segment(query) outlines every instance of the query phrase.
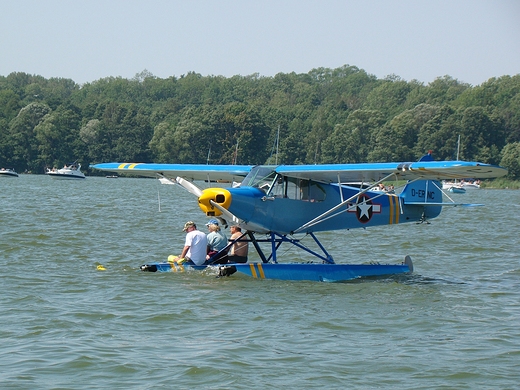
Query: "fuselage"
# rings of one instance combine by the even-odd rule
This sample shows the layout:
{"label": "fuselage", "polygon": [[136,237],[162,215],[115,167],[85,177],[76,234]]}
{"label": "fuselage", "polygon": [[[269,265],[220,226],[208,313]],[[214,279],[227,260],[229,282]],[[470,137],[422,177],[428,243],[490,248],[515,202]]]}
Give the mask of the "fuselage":
{"label": "fuselage", "polygon": [[[423,200],[427,194],[421,181],[414,183],[415,187],[403,191],[402,195],[377,191],[360,192],[359,188],[344,185],[314,182],[307,180],[294,179],[278,175],[268,178],[262,176],[262,180],[248,182],[247,177],[243,184],[254,184],[232,188],[213,188],[205,190],[199,200],[199,206],[208,215],[220,215],[218,208],[213,207],[212,202],[216,203],[238,218],[262,231],[272,231],[281,234],[288,234],[296,232],[312,232],[359,228],[408,222],[417,222],[427,214],[427,218],[434,218],[440,213],[441,207],[418,205],[406,205],[403,199],[417,196],[416,201]],[[442,196],[430,191],[428,197]]]}

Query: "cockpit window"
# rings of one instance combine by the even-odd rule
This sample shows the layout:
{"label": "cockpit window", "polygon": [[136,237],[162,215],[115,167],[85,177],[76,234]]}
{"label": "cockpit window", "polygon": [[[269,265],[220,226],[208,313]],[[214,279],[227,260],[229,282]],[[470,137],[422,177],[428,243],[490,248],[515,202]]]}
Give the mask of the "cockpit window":
{"label": "cockpit window", "polygon": [[288,183],[288,189],[287,193],[289,198],[301,200],[303,201],[318,202],[324,201],[326,196],[326,192],[319,183],[309,180],[289,178]]}
{"label": "cockpit window", "polygon": [[267,193],[268,193],[272,186],[276,176],[277,175],[273,168],[267,167],[254,167],[244,179],[241,186],[246,186],[255,187],[260,189]]}
{"label": "cockpit window", "polygon": [[269,196],[276,198],[286,198],[290,199],[314,202],[320,202],[325,200],[326,192],[319,183],[309,180],[288,177],[278,174],[274,171],[275,167],[258,166],[252,169],[242,182],[241,186],[248,186],[258,188],[262,190]]}

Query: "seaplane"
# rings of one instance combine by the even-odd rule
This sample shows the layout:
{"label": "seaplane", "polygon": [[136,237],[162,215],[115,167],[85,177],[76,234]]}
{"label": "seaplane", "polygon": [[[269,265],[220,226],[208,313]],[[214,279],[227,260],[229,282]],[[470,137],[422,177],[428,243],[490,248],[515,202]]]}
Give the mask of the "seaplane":
{"label": "seaplane", "polygon": [[[478,162],[456,161],[434,161],[430,151],[417,162],[404,162],[306,165],[214,165],[139,163],[101,163],[90,166],[97,170],[141,176],[165,178],[182,187],[196,197],[200,208],[207,217],[218,218],[224,226],[229,223],[238,224],[244,232],[238,239],[252,243],[261,261],[237,264],[214,264],[211,259],[203,265],[192,268],[218,267],[220,276],[228,276],[238,272],[259,279],[304,280],[308,281],[341,282],[361,278],[413,273],[413,263],[409,255],[400,263],[386,264],[372,261],[359,264],[338,263],[315,235],[319,232],[365,228],[386,225],[392,226],[403,223],[426,223],[438,216],[444,206],[477,206],[473,204],[456,203],[443,192],[441,180],[453,180],[468,177],[487,179],[507,175],[507,168]],[[309,254],[313,260],[308,262],[284,262],[279,258],[280,248],[291,245]],[[140,269],[144,271],[174,271],[188,267],[169,261],[142,265]],[[197,181],[212,183],[219,181],[240,182],[239,186],[199,188]],[[380,184],[389,181],[399,184],[391,192],[380,191]],[[313,246],[303,245],[300,236],[308,237]]]}

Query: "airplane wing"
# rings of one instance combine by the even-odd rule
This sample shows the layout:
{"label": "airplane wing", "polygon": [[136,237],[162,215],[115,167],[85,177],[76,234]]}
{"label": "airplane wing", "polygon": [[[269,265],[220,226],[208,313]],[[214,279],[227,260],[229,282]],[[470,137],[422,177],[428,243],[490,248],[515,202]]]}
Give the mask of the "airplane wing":
{"label": "airplane wing", "polygon": [[[480,179],[500,177],[507,174],[507,169],[499,166],[476,162],[458,161],[420,161],[416,162],[335,164],[311,165],[288,165],[272,166],[277,172],[286,176],[323,182],[334,183],[343,182],[373,182],[384,179],[408,180],[419,179],[430,179],[434,180],[471,178]],[[169,178],[181,177],[188,180],[210,180],[241,181],[252,169],[254,165],[219,165],[185,164],[128,163],[127,163],[103,163],[90,166],[99,170],[143,176],[155,177],[159,174]]]}
{"label": "airplane wing", "polygon": [[251,165],[214,165],[192,164],[168,164],[146,163],[121,163],[114,162],[110,163],[104,163],[91,165],[91,167],[99,170],[120,173],[126,173],[139,176],[155,177],[159,174],[165,177],[174,179],[180,177],[190,181],[197,180],[210,180],[215,181],[219,180],[226,181],[241,181],[250,171],[254,167]]}
{"label": "airplane wing", "polygon": [[331,183],[346,182],[375,182],[386,178],[391,179],[392,174],[398,180],[428,179],[435,180],[473,178],[480,179],[500,177],[507,174],[507,169],[499,166],[475,162],[457,161],[419,161],[404,163],[369,163],[347,164],[303,165],[283,165],[276,167],[276,172],[291,177]]}

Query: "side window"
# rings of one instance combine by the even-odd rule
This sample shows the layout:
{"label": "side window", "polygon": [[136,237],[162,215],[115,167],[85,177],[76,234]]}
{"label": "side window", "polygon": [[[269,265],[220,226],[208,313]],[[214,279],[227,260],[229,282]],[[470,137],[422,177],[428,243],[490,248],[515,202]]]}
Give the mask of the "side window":
{"label": "side window", "polygon": [[291,199],[307,201],[314,202],[319,202],[325,200],[326,194],[323,188],[317,183],[307,180],[292,178],[286,178],[286,197]]}
{"label": "side window", "polygon": [[275,197],[280,198],[286,197],[286,193],[285,191],[287,178],[283,178],[285,177],[279,175],[274,182],[272,187],[271,190],[270,195]]}
{"label": "side window", "polygon": [[308,201],[309,201],[310,192],[309,183],[310,185],[309,181],[305,180],[300,180],[300,188],[301,200]]}
{"label": "side window", "polygon": [[326,193],[322,187],[317,183],[312,181],[306,180],[300,180],[300,186],[301,200],[305,201],[316,202],[320,202],[325,200]]}
{"label": "side window", "polygon": [[326,197],[326,193],[319,183],[311,182],[310,181],[309,192],[309,200],[312,201],[319,202],[324,201]]}
{"label": "side window", "polygon": [[301,199],[300,186],[300,179],[290,178],[288,178],[287,183],[287,189],[286,194],[287,198],[292,199],[299,200]]}

